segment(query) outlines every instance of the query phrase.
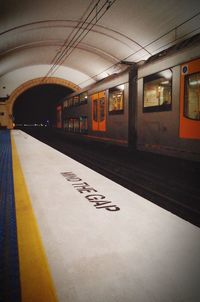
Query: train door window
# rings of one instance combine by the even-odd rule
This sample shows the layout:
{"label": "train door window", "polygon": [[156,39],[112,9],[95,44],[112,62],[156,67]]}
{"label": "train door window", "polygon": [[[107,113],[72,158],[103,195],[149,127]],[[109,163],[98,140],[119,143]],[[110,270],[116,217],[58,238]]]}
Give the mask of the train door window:
{"label": "train door window", "polygon": [[144,97],[143,112],[144,112],[166,111],[171,110],[172,106],[172,73],[170,69],[167,70],[148,76],[144,78]]}
{"label": "train door window", "polygon": [[101,122],[105,120],[105,98],[104,97],[100,99],[99,100],[99,122]]}
{"label": "train door window", "polygon": [[94,99],[96,100],[93,100],[93,121],[98,122],[98,99]]}
{"label": "train door window", "polygon": [[181,138],[200,139],[200,59],[195,60],[182,65],[181,67],[180,100],[180,134],[179,134]]}
{"label": "train door window", "polygon": [[81,116],[80,119],[80,132],[82,133],[86,133],[88,130],[88,120],[86,116]]}
{"label": "train door window", "polygon": [[80,94],[80,104],[86,104],[87,102],[88,97],[88,93],[86,92],[84,92]]}
{"label": "train door window", "polygon": [[116,114],[123,113],[124,109],[124,85],[119,85],[119,86],[109,89],[109,107],[108,105],[109,114]]}
{"label": "train door window", "polygon": [[195,120],[200,120],[200,71],[199,73],[195,73],[190,75],[186,75],[185,78],[185,87],[184,106],[184,115],[188,118]]}
{"label": "train door window", "polygon": [[97,93],[93,95],[92,94],[91,100],[92,98],[92,130],[95,131],[106,131],[106,102],[105,91]]}

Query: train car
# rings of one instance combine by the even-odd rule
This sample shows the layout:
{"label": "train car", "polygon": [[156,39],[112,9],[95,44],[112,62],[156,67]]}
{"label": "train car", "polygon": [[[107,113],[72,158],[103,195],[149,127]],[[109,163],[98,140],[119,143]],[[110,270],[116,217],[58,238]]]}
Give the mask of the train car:
{"label": "train car", "polygon": [[200,160],[200,36],[198,35],[171,48],[153,57],[138,69],[138,76],[137,83],[138,87],[137,92],[137,149],[196,160]]}
{"label": "train car", "polygon": [[114,75],[88,87],[83,91],[71,95],[62,101],[62,129],[69,134],[79,134],[78,138],[83,137],[89,140],[100,140],[106,142],[127,146],[131,146],[139,150],[186,158],[194,160],[200,160],[200,36],[199,34],[191,38],[157,54],[141,64],[132,64],[123,73]]}
{"label": "train car", "polygon": [[71,135],[76,134],[76,137],[81,138],[78,135],[84,136],[85,139],[102,141],[117,144],[128,145],[128,124],[129,102],[129,72],[124,72],[123,74],[115,75],[110,78],[100,82],[94,85],[87,88],[89,89],[72,94],[62,101],[62,107],[63,112],[62,119],[62,127],[66,134]]}

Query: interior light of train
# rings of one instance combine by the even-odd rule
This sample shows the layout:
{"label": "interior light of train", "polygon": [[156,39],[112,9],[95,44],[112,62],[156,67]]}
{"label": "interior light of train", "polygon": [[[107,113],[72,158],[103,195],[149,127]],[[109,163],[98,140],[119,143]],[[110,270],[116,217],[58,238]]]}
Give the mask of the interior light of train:
{"label": "interior light of train", "polygon": [[190,80],[189,85],[195,86],[196,85],[200,85],[200,80],[196,81],[191,81]]}
{"label": "interior light of train", "polygon": [[163,85],[169,84],[169,81],[164,81],[160,83]]}
{"label": "interior light of train", "polygon": [[171,70],[168,69],[159,73],[160,75],[161,76],[167,79],[171,79],[172,78],[172,74]]}
{"label": "interior light of train", "polygon": [[124,88],[124,84],[117,86],[118,89],[123,90],[124,90],[125,86]]}

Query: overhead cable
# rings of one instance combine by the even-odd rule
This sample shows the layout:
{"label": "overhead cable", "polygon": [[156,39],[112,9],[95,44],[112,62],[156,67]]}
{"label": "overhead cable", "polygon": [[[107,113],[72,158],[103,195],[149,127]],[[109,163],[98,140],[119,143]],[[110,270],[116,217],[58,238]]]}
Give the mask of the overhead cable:
{"label": "overhead cable", "polygon": [[[85,20],[83,22],[82,20],[84,16],[87,12],[92,4],[93,4],[94,0],[92,0],[90,3],[89,7],[86,10],[82,16],[80,21],[77,24],[70,34],[64,42],[63,44],[57,52],[53,59],[52,58],[51,64],[53,64],[48,72],[46,76],[47,77],[48,75],[55,67],[59,62],[60,58],[64,52],[71,44],[73,40],[76,36],[83,26],[87,21],[90,16],[95,9],[98,4],[101,0],[98,0],[97,2],[89,13]],[[74,32],[74,36],[73,34]]]}
{"label": "overhead cable", "polygon": [[[81,38],[82,39],[78,40],[81,35],[79,35],[77,39],[73,42],[73,48],[68,48],[66,52],[62,55],[61,59],[63,60],[59,62],[61,66],[62,64],[70,55],[74,50],[76,47],[85,37],[91,30],[96,24],[103,16],[105,14],[108,8],[106,8],[106,11],[103,12],[99,18],[98,19],[96,15],[84,30],[83,33],[89,26],[90,24],[91,26],[87,31]],[[54,71],[55,73],[59,68],[60,66],[58,64]],[[98,12],[102,10],[102,8],[104,8],[107,3],[106,1],[105,4],[103,6]],[[96,18],[95,24],[91,22],[95,19]],[[112,4],[116,1],[117,0],[115,0],[111,2],[113,3]],[[110,7],[111,5],[109,5],[109,9]]]}
{"label": "overhead cable", "polygon": [[[177,26],[165,33],[154,40],[147,44],[143,47],[142,47],[138,50],[132,53],[126,57],[121,59],[117,62],[113,64],[99,73],[80,83],[77,85],[81,85],[90,80],[95,78],[103,73],[116,66],[120,64],[120,62],[127,60],[127,59],[136,54],[142,50],[156,42],[168,34],[172,32],[188,22],[195,18],[199,15],[200,15],[200,12],[198,12],[198,13],[191,17],[185,21],[181,23]],[[184,37],[189,35],[194,32],[200,29],[200,27],[197,27],[197,28],[178,38],[176,38],[173,42],[175,42],[179,40],[184,38]],[[161,48],[166,47],[166,46],[171,44],[172,42],[168,42],[167,44],[163,45],[155,50],[153,51],[155,52]]]}
{"label": "overhead cable", "polygon": [[[46,75],[45,78],[52,74],[60,67],[58,64],[62,64],[69,56],[74,50],[79,43],[80,43],[96,24],[103,16],[109,8],[113,5],[116,0],[108,1],[109,0],[104,1],[103,5],[99,8],[98,7],[100,0],[97,1],[97,2],[89,13],[85,20],[82,22],[80,21],[76,27],[77,31],[69,41],[69,36],[65,41],[62,47],[62,49],[64,45],[64,49],[61,52],[57,53],[53,60],[53,64]],[[88,22],[87,22],[90,17],[95,10],[95,14],[93,18]],[[103,10],[101,14],[99,13]],[[96,21],[93,23],[94,19]],[[72,34],[71,32],[70,37]],[[81,22],[81,27],[80,25]]]}

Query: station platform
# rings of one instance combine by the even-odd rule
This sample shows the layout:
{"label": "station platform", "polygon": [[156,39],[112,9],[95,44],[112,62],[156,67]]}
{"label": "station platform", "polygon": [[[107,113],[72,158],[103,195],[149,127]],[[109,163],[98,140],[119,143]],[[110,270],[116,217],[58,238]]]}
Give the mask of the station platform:
{"label": "station platform", "polygon": [[68,302],[193,302],[200,301],[200,229],[123,187],[41,142],[20,130],[7,131],[3,129],[0,133],[0,178],[1,194],[0,213],[1,217],[0,224],[0,302],[49,302],[53,301]]}

